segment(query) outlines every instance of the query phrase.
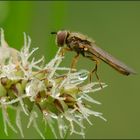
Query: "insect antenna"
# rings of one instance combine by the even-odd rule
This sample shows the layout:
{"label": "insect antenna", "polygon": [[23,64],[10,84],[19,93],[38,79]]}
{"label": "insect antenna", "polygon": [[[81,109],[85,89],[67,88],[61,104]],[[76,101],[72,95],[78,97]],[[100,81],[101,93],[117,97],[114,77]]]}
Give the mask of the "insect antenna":
{"label": "insect antenna", "polygon": [[56,34],[58,33],[54,31],[52,32],[50,33],[52,34]]}

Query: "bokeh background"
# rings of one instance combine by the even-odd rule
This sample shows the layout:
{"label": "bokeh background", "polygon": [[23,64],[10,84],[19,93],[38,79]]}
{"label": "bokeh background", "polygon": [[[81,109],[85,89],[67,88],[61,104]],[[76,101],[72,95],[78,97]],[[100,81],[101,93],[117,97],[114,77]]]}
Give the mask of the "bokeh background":
{"label": "bokeh background", "polygon": [[[67,29],[73,31],[78,31],[92,37],[100,47],[109,52],[136,70],[138,75],[124,76],[115,71],[107,65],[101,62],[98,72],[102,81],[109,85],[108,87],[97,93],[99,94],[89,94],[94,98],[102,103],[102,105],[93,106],[93,109],[104,113],[104,117],[109,121],[105,122],[98,118],[91,117],[93,125],[86,124],[86,138],[136,138],[140,138],[140,62],[140,2],[127,1],[120,2],[122,1],[86,1],[33,1],[14,1],[0,1],[0,25],[5,31],[6,39],[11,46],[18,49],[22,48],[23,42],[23,32],[29,34],[32,39],[32,47],[39,47],[39,50],[35,57],[45,56],[47,63],[53,57],[58,49],[55,44],[55,37],[49,34],[52,31],[56,31],[62,29]],[[4,135],[3,126],[2,115],[0,115],[0,138],[20,138],[20,135],[13,132],[9,129],[9,136]],[[94,63],[81,57],[78,63],[78,69],[85,68],[89,70],[94,66]],[[24,125],[24,130],[25,138],[41,138],[32,127],[28,130]],[[62,65],[69,66],[74,53],[68,53]],[[53,138],[50,129],[45,137]],[[10,115],[12,121],[15,117],[15,113],[11,111]],[[81,138],[80,136],[74,135],[72,136],[68,136],[68,138]],[[23,118],[23,123],[27,120]],[[39,123],[42,123],[41,119]]]}

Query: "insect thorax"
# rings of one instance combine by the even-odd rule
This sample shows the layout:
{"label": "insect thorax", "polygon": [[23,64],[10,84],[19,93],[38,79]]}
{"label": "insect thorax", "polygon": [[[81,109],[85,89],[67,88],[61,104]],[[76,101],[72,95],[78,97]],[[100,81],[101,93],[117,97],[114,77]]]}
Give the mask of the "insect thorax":
{"label": "insect thorax", "polygon": [[85,51],[84,46],[89,45],[91,45],[92,41],[93,43],[94,41],[90,39],[86,36],[82,34],[73,32],[71,33],[70,33],[66,41],[67,46],[74,51],[76,51],[78,53],[82,54],[84,57],[84,53]]}

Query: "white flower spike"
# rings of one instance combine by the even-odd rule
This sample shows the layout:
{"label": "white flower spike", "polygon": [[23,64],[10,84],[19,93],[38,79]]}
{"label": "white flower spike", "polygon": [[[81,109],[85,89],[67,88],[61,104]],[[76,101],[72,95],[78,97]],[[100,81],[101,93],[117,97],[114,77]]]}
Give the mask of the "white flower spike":
{"label": "white flower spike", "polygon": [[[15,122],[23,139],[25,135],[22,126],[23,127],[21,114],[22,112],[29,118],[29,122],[26,127],[29,128],[31,124],[36,130],[43,140],[46,136],[42,133],[37,124],[39,117],[39,113],[41,113],[45,121],[50,127],[55,138],[65,138],[68,132],[70,135],[75,134],[81,135],[84,139],[85,135],[84,130],[86,128],[84,125],[84,120],[88,121],[91,126],[92,122],[89,120],[89,116],[93,115],[107,121],[103,118],[102,113],[100,113],[92,110],[88,104],[88,102],[96,104],[102,104],[92,98],[91,98],[89,93],[97,91],[103,88],[107,86],[105,83],[101,83],[96,82],[88,83],[85,82],[89,76],[89,72],[86,70],[80,70],[72,73],[70,68],[62,67],[59,66],[65,57],[60,55],[62,50],[60,48],[53,59],[47,64],[42,65],[44,61],[44,57],[38,60],[34,58],[31,59],[31,57],[38,48],[35,48],[30,51],[31,40],[29,36],[27,37],[24,32],[24,45],[20,52],[15,49],[10,47],[6,42],[4,36],[4,32],[1,28],[1,33],[0,62],[0,105],[2,109],[3,118],[4,124],[4,130],[7,136],[8,134],[7,126],[9,126],[15,133],[19,132],[15,129],[10,121],[10,115],[8,115],[7,108],[13,109],[16,113],[16,120]],[[39,108],[40,112],[36,111],[35,108]],[[55,128],[57,127],[54,125],[58,125],[58,132]],[[100,83],[102,86],[102,88],[100,87]]]}

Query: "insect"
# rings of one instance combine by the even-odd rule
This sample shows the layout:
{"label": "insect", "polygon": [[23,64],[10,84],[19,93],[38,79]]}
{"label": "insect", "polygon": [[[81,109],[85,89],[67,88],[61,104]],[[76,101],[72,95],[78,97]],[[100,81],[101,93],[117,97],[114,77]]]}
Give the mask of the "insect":
{"label": "insect", "polygon": [[113,56],[96,45],[95,41],[84,35],[80,33],[67,31],[68,30],[64,30],[56,32],[51,32],[51,34],[56,34],[56,44],[60,47],[66,46],[65,50],[74,51],[76,52],[76,56],[74,58],[72,62],[72,66],[70,67],[74,67],[78,59],[80,54],[85,57],[90,59],[93,61],[95,61],[95,66],[91,73],[95,73],[98,80],[99,78],[97,74],[97,68],[100,61],[101,60],[103,61],[116,70],[122,74],[125,75],[135,74],[135,71],[131,68],[130,68],[120,61]]}

